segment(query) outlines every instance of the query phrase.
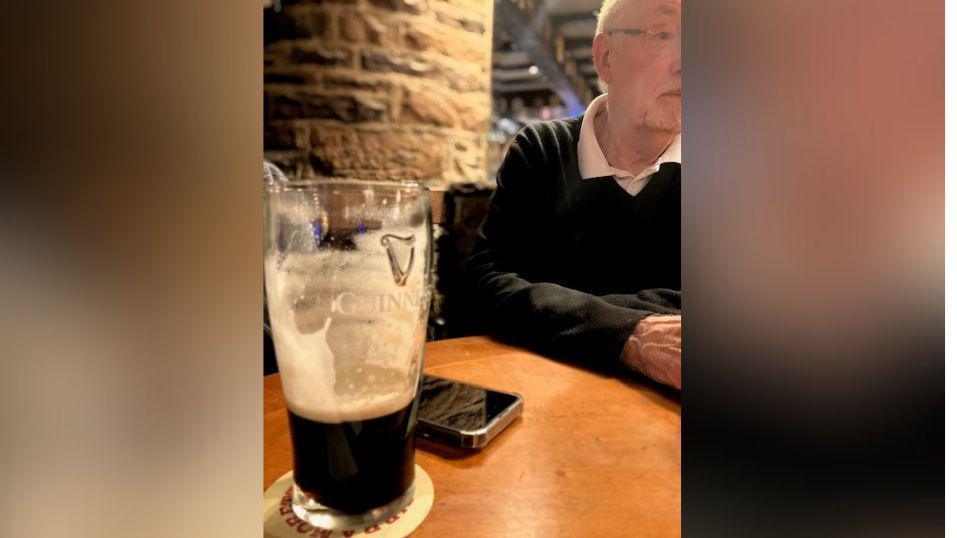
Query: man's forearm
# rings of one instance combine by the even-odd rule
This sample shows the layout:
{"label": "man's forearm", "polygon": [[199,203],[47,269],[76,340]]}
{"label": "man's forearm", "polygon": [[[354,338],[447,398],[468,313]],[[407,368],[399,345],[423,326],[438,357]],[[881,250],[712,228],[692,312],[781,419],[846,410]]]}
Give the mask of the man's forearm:
{"label": "man's forearm", "polygon": [[617,361],[628,337],[633,331],[637,323],[652,312],[612,304],[593,295],[551,283],[531,283],[514,272],[488,271],[475,280],[479,297],[484,297],[493,325],[498,333],[546,352],[595,363],[606,364]]}
{"label": "man's forearm", "polygon": [[658,382],[680,389],[681,385],[681,315],[653,315],[645,318],[636,325],[633,334],[629,336],[622,352],[621,359],[629,367]]}

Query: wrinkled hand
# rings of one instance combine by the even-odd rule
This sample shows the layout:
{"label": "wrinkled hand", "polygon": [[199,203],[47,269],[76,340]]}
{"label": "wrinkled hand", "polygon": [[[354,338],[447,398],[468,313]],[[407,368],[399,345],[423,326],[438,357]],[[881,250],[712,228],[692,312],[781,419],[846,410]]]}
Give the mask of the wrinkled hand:
{"label": "wrinkled hand", "polygon": [[681,315],[651,315],[640,321],[626,342],[621,358],[626,365],[654,380],[681,390]]}

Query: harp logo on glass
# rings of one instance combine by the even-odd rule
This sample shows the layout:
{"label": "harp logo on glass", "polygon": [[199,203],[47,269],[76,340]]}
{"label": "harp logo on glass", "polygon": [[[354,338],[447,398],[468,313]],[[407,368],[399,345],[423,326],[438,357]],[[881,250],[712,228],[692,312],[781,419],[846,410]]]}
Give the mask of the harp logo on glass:
{"label": "harp logo on glass", "polygon": [[404,286],[407,280],[413,264],[415,251],[414,246],[414,235],[402,237],[390,234],[386,234],[381,238],[380,242],[386,249],[388,255],[393,276],[395,283],[400,286]]}

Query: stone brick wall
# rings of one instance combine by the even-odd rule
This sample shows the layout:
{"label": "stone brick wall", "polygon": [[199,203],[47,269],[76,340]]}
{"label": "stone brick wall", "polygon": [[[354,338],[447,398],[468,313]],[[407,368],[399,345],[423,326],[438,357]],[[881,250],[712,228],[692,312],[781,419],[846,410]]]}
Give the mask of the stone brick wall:
{"label": "stone brick wall", "polygon": [[487,180],[487,139],[491,106],[490,85],[492,14],[493,0],[332,0],[308,2],[283,0],[279,13],[267,9],[264,60],[265,155],[294,177],[323,176],[421,180],[434,189],[456,183]]}

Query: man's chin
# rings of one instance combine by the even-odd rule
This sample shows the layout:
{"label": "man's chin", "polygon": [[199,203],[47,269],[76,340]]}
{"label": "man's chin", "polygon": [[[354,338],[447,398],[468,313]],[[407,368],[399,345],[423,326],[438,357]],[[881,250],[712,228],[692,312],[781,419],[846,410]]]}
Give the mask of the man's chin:
{"label": "man's chin", "polygon": [[680,132],[681,128],[681,115],[680,110],[659,110],[651,110],[646,119],[646,125],[654,129],[658,129],[676,134]]}

